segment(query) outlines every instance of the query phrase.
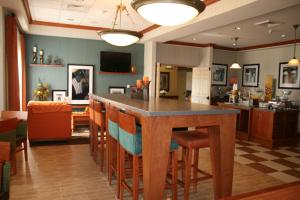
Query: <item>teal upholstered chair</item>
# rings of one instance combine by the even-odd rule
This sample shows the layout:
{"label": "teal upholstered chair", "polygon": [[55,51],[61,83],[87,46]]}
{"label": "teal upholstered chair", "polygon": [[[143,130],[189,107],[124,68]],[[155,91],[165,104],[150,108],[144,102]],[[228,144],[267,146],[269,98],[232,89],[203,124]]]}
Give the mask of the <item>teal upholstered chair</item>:
{"label": "teal upholstered chair", "polygon": [[[137,125],[136,126],[135,117],[125,113],[119,111],[118,116],[119,132],[120,154],[120,196],[122,200],[124,192],[124,188],[130,188],[129,191],[132,192],[133,199],[136,200],[138,199],[139,191],[139,159],[142,155],[142,130],[141,126]],[[173,199],[177,199],[177,154],[178,146],[176,142],[172,140],[171,143],[170,149],[172,160],[172,183],[171,188],[172,186]],[[125,152],[133,157],[132,162],[133,170],[132,186],[131,189],[129,185],[125,179]]]}
{"label": "teal upholstered chair", "polygon": [[11,156],[10,159],[12,166],[12,173],[15,174],[16,174],[16,145],[17,147],[16,140],[16,133],[18,121],[17,118],[12,118],[10,119],[1,119],[0,122],[0,141],[5,142],[9,142],[10,144]]}
{"label": "teal upholstered chair", "polygon": [[0,199],[3,200],[9,199],[9,195],[10,177],[10,172],[11,166],[9,161],[10,159],[10,143],[8,142],[0,142],[0,150],[1,148],[0,157]]}

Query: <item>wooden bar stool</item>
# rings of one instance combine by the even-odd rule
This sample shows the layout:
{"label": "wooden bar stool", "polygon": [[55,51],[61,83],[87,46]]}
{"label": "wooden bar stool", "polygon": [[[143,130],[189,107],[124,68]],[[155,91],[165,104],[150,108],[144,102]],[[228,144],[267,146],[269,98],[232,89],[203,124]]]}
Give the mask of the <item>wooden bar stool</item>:
{"label": "wooden bar stool", "polygon": [[[94,104],[94,115],[95,125],[95,129],[93,137],[93,141],[94,149],[96,149],[96,151],[94,151],[94,158],[97,159],[99,152],[100,156],[99,161],[100,169],[103,173],[104,165],[104,161],[105,141],[105,110],[102,103],[98,101],[95,101]],[[100,133],[99,135],[99,131],[100,129]]]}
{"label": "wooden bar stool", "polygon": [[117,198],[119,198],[120,194],[120,186],[119,165],[119,135],[118,114],[118,109],[110,105],[106,105],[107,127],[107,131],[108,133],[106,137],[107,137],[107,149],[108,169],[108,177],[109,183],[111,186],[112,177],[113,173],[116,177],[117,179]]}
{"label": "wooden bar stool", "polygon": [[[142,188],[139,188],[139,161],[142,157],[142,134],[141,126],[136,125],[135,118],[134,116],[120,112],[118,114],[119,132],[120,154],[120,199],[122,200],[124,195],[124,188],[131,192],[134,200],[138,200],[139,192],[142,191]],[[170,148],[172,160],[172,186],[173,200],[177,200],[177,162],[178,146],[175,142],[171,142],[171,146]],[[132,185],[131,188],[126,181],[125,174],[125,155],[126,153],[132,156]]]}
{"label": "wooden bar stool", "polygon": [[[183,179],[184,180],[180,181],[184,186],[184,200],[188,200],[189,198],[189,193],[190,185],[192,182],[195,189],[196,189],[198,181],[208,179],[212,177],[211,175],[203,171],[198,168],[199,150],[200,148],[204,148],[209,147],[209,137],[207,133],[198,131],[199,130],[194,130],[196,131],[183,131],[173,132],[172,138],[181,146],[183,147]],[[194,163],[192,159],[192,158],[193,152],[194,150]],[[193,177],[191,180],[191,172],[193,169]],[[202,173],[200,174],[204,175],[198,178],[198,173]]]}
{"label": "wooden bar stool", "polygon": [[94,124],[94,101],[91,97],[89,100],[89,130],[90,146],[89,144],[90,148],[90,152],[92,156],[94,151],[93,147],[94,149],[93,140],[93,134],[95,125]]}

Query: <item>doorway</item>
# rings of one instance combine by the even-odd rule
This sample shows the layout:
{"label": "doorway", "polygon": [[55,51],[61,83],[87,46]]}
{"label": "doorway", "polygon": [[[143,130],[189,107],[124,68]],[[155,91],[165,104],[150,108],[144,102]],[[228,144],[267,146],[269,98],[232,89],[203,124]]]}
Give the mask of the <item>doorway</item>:
{"label": "doorway", "polygon": [[171,65],[162,64],[158,64],[157,67],[157,81],[156,88],[158,98],[162,98],[175,99],[183,101],[190,101],[191,92],[192,86],[192,67],[177,66]]}

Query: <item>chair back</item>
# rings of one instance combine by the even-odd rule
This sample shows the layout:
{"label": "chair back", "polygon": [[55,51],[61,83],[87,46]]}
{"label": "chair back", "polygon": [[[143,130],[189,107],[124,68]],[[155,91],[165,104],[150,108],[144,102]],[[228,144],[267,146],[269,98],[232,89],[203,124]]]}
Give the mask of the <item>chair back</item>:
{"label": "chair back", "polygon": [[118,113],[119,129],[119,142],[120,144],[125,150],[133,155],[138,155],[142,153],[142,141],[141,128],[139,125],[137,128],[136,124],[135,117],[131,115],[121,112]]}
{"label": "chair back", "polygon": [[9,142],[10,142],[11,147],[10,147],[12,151],[14,151],[16,147],[16,131],[18,122],[17,118],[12,118],[10,119],[0,119],[0,141]]}
{"label": "chair back", "polygon": [[104,127],[105,125],[105,117],[104,108],[102,103],[98,101],[94,101],[94,120],[97,125],[101,127]]}
{"label": "chair back", "polygon": [[135,117],[131,115],[127,114],[123,112],[119,112],[118,115],[119,128],[120,128],[132,135],[136,134],[136,126]]}
{"label": "chair back", "polygon": [[118,116],[118,110],[117,108],[110,105],[109,104],[108,109],[106,112],[108,112],[108,132],[114,139],[119,140],[119,133]]}
{"label": "chair back", "polygon": [[94,120],[94,99],[90,98],[89,103],[89,118],[92,120]]}

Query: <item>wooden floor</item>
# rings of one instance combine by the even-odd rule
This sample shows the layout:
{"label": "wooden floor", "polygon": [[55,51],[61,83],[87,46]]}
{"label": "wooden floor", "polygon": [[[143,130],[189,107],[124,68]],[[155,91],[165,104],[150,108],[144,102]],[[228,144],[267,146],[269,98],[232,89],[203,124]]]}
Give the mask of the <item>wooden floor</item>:
{"label": "wooden floor", "polygon": [[[41,146],[36,146],[29,148],[29,159],[26,165],[22,153],[17,154],[17,161],[18,171],[16,176],[12,177],[11,186],[11,199],[16,200],[35,199],[33,200],[73,199],[84,200],[89,199],[106,200],[115,199],[115,185],[109,187],[106,174],[101,174],[98,167],[92,159],[89,153],[89,149],[88,145],[83,144],[81,145],[63,145]],[[257,190],[284,183],[279,180],[265,174],[248,166],[235,162],[233,190],[233,194],[238,194]],[[208,200],[213,199],[212,184],[211,180],[199,182],[197,191],[191,191],[191,195],[190,199]],[[206,148],[200,151],[200,160],[199,164],[204,171],[210,172],[210,167],[209,152]],[[179,188],[179,199],[182,199],[183,193],[183,189]],[[167,190],[166,197],[171,196]],[[131,197],[127,195],[128,199]]]}

